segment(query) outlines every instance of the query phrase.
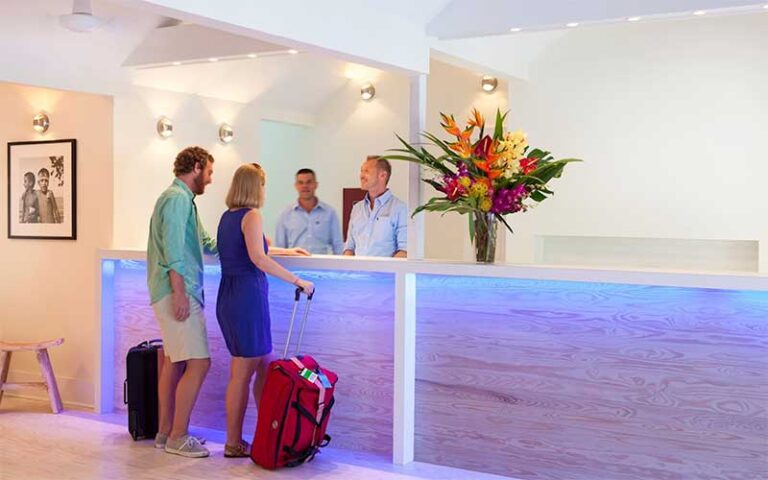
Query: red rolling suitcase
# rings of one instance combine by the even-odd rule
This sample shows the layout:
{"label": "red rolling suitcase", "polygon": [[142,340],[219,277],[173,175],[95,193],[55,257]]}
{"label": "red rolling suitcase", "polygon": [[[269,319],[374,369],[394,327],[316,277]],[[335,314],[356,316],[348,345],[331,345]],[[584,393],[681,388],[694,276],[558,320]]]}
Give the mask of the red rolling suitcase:
{"label": "red rolling suitcase", "polygon": [[331,409],[334,403],[334,393],[337,376],[334,372],[320,367],[314,358],[308,355],[298,355],[312,297],[307,298],[296,349],[296,356],[287,359],[287,354],[300,297],[301,289],[295,291],[295,300],[282,359],[270,363],[262,396],[258,408],[258,417],[255,435],[252,443],[251,458],[255,463],[269,470],[285,467],[294,467],[312,460],[322,447],[326,446],[331,439],[326,433]]}

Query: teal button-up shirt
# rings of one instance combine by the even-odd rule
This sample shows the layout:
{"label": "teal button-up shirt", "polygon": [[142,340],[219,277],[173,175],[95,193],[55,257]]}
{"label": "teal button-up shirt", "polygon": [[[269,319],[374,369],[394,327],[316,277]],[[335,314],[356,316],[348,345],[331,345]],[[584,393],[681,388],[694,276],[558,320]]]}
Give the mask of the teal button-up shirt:
{"label": "teal button-up shirt", "polygon": [[186,293],[204,305],[203,287],[203,250],[212,254],[217,254],[216,241],[209,236],[200,222],[194,202],[195,196],[185,183],[176,178],[157,200],[150,223],[147,257],[147,279],[152,304],[172,293],[169,271],[173,270],[183,277]]}

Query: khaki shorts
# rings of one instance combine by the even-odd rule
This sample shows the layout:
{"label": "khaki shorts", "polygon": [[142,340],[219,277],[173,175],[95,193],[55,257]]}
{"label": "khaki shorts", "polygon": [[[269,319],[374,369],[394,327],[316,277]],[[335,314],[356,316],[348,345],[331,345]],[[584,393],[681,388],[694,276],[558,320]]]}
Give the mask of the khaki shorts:
{"label": "khaki shorts", "polygon": [[174,362],[178,362],[191,359],[201,359],[210,357],[208,344],[206,322],[202,307],[198,301],[189,296],[190,310],[189,317],[183,321],[176,320],[173,307],[172,295],[167,295],[152,305],[156,317],[162,333],[164,353]]}

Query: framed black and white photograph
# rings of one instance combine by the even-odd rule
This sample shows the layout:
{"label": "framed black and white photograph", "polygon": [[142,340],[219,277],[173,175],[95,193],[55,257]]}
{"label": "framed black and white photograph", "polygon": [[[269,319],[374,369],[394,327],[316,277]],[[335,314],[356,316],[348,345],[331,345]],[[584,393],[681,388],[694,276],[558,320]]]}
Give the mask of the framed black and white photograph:
{"label": "framed black and white photograph", "polygon": [[76,139],[18,142],[8,142],[8,238],[53,239],[76,239]]}

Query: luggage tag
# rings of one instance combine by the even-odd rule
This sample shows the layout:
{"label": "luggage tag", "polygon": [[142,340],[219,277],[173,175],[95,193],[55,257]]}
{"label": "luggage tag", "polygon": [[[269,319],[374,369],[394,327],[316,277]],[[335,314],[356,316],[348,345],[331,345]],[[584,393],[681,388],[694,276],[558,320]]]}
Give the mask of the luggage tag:
{"label": "luggage tag", "polygon": [[318,376],[315,372],[312,371],[307,368],[303,368],[299,373],[300,376],[305,379],[311,383],[314,383]]}
{"label": "luggage tag", "polygon": [[328,389],[332,387],[332,386],[329,380],[325,374],[321,372],[321,373],[317,374],[323,387]]}

